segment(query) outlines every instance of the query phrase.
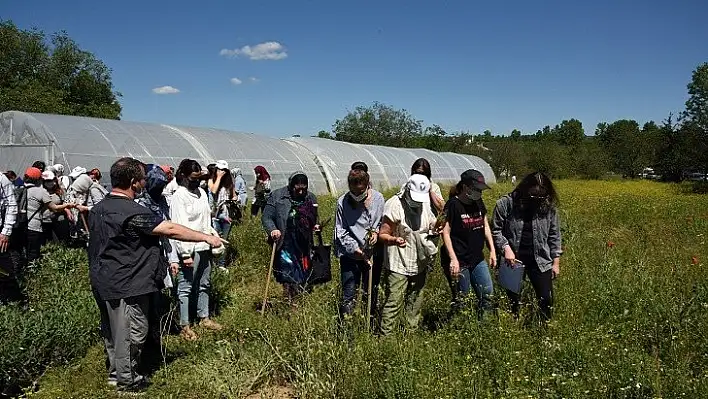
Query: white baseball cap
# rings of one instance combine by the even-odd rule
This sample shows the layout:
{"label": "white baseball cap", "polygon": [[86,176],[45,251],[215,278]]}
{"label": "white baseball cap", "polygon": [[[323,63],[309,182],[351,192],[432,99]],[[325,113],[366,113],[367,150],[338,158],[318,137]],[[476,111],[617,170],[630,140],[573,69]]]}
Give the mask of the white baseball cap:
{"label": "white baseball cap", "polygon": [[219,160],[215,163],[215,167],[218,169],[223,170],[227,170],[228,172],[229,168],[228,163],[224,160]]}
{"label": "white baseball cap", "polygon": [[88,173],[87,172],[87,171],[84,167],[78,166],[76,167],[75,167],[69,175],[71,178],[75,179],[79,177],[80,175]]}
{"label": "white baseball cap", "polygon": [[44,171],[41,175],[42,180],[54,180],[56,176],[55,176],[54,172],[50,171]]}
{"label": "white baseball cap", "polygon": [[61,164],[57,164],[53,165],[54,170],[59,174],[63,174],[65,170],[63,165]]}
{"label": "white baseball cap", "polygon": [[426,203],[430,202],[430,196],[429,194],[431,185],[430,181],[425,175],[415,174],[410,176],[406,186],[408,189],[412,200],[417,202]]}

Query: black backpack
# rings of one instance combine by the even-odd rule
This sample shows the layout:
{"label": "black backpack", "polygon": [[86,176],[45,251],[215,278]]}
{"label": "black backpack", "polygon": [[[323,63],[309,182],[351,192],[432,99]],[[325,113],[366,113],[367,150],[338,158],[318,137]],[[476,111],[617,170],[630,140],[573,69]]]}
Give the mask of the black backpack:
{"label": "black backpack", "polygon": [[19,187],[15,187],[15,197],[18,209],[15,225],[12,229],[26,229],[28,224],[27,208],[28,204],[27,189],[24,185]]}

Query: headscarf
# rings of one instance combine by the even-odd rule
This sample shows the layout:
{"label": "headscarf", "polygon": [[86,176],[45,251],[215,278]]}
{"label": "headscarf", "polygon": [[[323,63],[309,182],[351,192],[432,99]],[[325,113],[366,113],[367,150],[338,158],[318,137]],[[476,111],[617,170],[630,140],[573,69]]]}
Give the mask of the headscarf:
{"label": "headscarf", "polygon": [[291,207],[290,216],[293,220],[298,242],[302,245],[311,241],[312,234],[314,227],[317,223],[315,215],[315,208],[314,204],[306,192],[304,197],[297,200],[292,194],[293,189],[296,184],[307,184],[308,180],[307,176],[303,171],[299,171],[292,174],[288,180],[288,189],[291,195]]}
{"label": "headscarf", "polygon": [[259,180],[264,181],[269,180],[272,178],[271,177],[265,168],[265,167],[259,165],[254,168],[255,173],[258,179]]}
{"label": "headscarf", "polygon": [[156,165],[149,164],[151,165],[147,165],[146,184],[142,195],[136,200],[139,204],[148,208],[154,213],[166,219],[169,214],[169,209],[166,200],[162,195],[164,187],[168,184],[167,177],[163,169]]}

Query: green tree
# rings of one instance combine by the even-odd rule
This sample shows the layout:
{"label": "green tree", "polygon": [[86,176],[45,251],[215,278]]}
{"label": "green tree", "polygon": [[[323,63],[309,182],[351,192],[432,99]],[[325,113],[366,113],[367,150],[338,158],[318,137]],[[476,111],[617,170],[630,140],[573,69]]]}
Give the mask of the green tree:
{"label": "green tree", "polygon": [[570,146],[576,146],[583,142],[585,135],[582,123],[576,119],[571,119],[569,120],[563,120],[560,125],[556,125],[551,134],[554,140],[563,145]]}
{"label": "green tree", "polygon": [[695,123],[686,123],[682,124],[674,123],[673,116],[670,114],[659,129],[658,135],[655,166],[657,171],[665,181],[678,182],[682,180],[685,172],[693,170],[708,170],[708,150],[707,146],[708,134]]}
{"label": "green tree", "polygon": [[565,178],[573,176],[572,161],[568,149],[560,144],[553,142],[536,142],[529,144],[526,148],[527,158],[527,162],[526,166],[529,171],[536,171],[544,173],[554,178]]}
{"label": "green tree", "polygon": [[43,31],[35,30],[21,30],[10,21],[0,21],[0,101],[0,112],[11,110],[86,116],[115,119],[119,119],[121,112],[121,106],[117,99],[122,95],[113,89],[110,69],[91,53],[83,50],[64,32],[57,33],[48,38]]}
{"label": "green tree", "polygon": [[316,137],[321,138],[329,139],[333,139],[333,138],[330,132],[324,130],[320,130],[316,136]]}
{"label": "green tree", "polygon": [[635,178],[639,175],[644,167],[648,166],[649,160],[648,161],[649,148],[645,140],[637,122],[633,120],[619,120],[598,130],[596,134],[602,147],[610,157],[615,171],[622,174],[624,177]]}
{"label": "green tree", "polygon": [[685,115],[689,121],[693,122],[702,129],[708,130],[708,62],[700,65],[693,71],[691,81],[687,86],[689,98],[686,102],[686,108]]}
{"label": "green tree", "polygon": [[572,156],[574,160],[574,167],[576,175],[586,179],[601,179],[610,169],[610,161],[605,151],[600,146],[596,139],[580,143],[575,149]]}
{"label": "green tree", "polygon": [[449,136],[447,136],[447,132],[439,126],[434,124],[434,125],[425,128],[423,135],[418,140],[417,147],[425,148],[430,150],[442,152],[450,151],[455,149],[451,145],[452,143]]}
{"label": "green tree", "polygon": [[500,179],[507,179],[514,174],[518,175],[522,173],[526,166],[526,157],[521,144],[509,139],[494,142],[489,144],[491,151],[491,155],[489,155],[489,162],[496,176]]}
{"label": "green tree", "polygon": [[513,129],[510,135],[510,139],[513,140],[517,141],[518,140],[521,138],[521,131],[517,130],[519,129]]}
{"label": "green tree", "polygon": [[423,134],[422,122],[416,119],[407,111],[403,109],[399,110],[387,105],[375,101],[371,107],[360,106],[340,120],[335,121],[333,128],[336,140],[354,143],[384,145],[396,147],[412,147]]}

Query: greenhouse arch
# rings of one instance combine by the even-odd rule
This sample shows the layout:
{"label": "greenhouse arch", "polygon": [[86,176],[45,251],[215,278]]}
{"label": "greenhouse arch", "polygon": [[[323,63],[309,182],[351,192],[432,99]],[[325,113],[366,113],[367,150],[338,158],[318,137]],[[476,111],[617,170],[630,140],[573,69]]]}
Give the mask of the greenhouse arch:
{"label": "greenhouse arch", "polygon": [[312,192],[319,194],[339,195],[347,190],[347,174],[352,163],[357,161],[367,162],[374,186],[381,189],[400,187],[407,179],[412,164],[418,157],[430,160],[434,180],[441,183],[451,183],[457,181],[461,172],[471,168],[480,170],[490,184],[495,182],[494,172],[486,162],[475,156],[451,153],[440,153],[423,149],[410,149],[354,144],[319,138],[295,138],[279,139],[247,133],[208,128],[201,128],[57,115],[27,113],[16,111],[0,112],[0,169],[20,171],[37,160],[43,160],[49,164],[60,163],[69,169],[78,166],[101,169],[106,175],[113,162],[119,157],[130,156],[148,163],[176,165],[184,158],[197,159],[203,166],[221,159],[226,160],[231,167],[241,167],[249,185],[253,178],[252,169],[261,164],[270,172],[275,187],[285,185],[291,173],[300,170],[308,175]]}

